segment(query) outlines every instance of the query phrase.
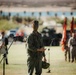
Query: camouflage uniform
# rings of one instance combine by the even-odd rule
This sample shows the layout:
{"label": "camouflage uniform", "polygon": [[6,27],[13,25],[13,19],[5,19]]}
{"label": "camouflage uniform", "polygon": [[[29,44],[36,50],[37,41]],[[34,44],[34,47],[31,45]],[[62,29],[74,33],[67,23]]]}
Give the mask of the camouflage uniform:
{"label": "camouflage uniform", "polygon": [[72,37],[69,39],[68,46],[68,48],[69,46],[72,54],[72,62],[73,62],[75,58],[76,61],[76,38]]}
{"label": "camouflage uniform", "polygon": [[70,47],[69,49],[67,42],[65,45],[65,61],[67,61],[67,54],[68,56],[68,60],[70,63]]}
{"label": "camouflage uniform", "polygon": [[41,75],[42,71],[42,57],[46,55],[45,54],[44,52],[38,52],[37,49],[39,49],[43,47],[43,43],[42,39],[41,34],[37,32],[36,34],[34,31],[33,31],[27,39],[28,49],[27,47],[28,57],[27,61],[28,69],[28,74],[31,75],[33,74],[33,71],[35,67],[36,73],[34,74],[39,75]]}

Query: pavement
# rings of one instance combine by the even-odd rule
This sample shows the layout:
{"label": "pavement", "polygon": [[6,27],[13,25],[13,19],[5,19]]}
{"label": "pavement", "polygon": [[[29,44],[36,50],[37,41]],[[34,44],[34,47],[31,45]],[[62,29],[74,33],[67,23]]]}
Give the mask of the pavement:
{"label": "pavement", "polygon": [[[62,51],[60,46],[55,47],[57,46],[52,47],[54,46],[48,46],[50,47],[45,47],[46,49],[46,53],[45,51],[47,60],[48,63],[50,58],[50,67],[51,73],[47,73],[48,69],[43,69],[42,75],[76,75],[76,64],[74,61],[73,63],[66,61],[65,63],[64,56],[64,52]],[[25,43],[21,43],[17,42],[19,43],[12,43],[14,44],[10,47],[8,56],[9,64],[10,65],[6,65],[5,68],[6,68],[5,71],[5,75],[28,75],[27,72],[27,52],[26,48]],[[0,65],[0,75],[3,75],[3,61]],[[48,60],[48,56],[50,52],[50,57]],[[35,75],[35,70],[33,74],[34,75]],[[0,61],[2,57],[1,55],[0,59]],[[47,50],[50,49],[49,51]]]}

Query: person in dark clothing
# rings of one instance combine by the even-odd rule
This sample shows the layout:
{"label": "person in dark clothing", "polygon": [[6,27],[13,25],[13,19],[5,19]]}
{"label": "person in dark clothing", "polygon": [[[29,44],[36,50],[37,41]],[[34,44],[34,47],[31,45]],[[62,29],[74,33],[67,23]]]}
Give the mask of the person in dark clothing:
{"label": "person in dark clothing", "polygon": [[5,32],[3,31],[1,32],[2,36],[2,45],[0,46],[3,46],[4,44],[5,48],[6,54],[5,52],[4,57],[6,57],[6,64],[8,64],[8,58],[7,57],[8,51],[7,47],[8,43],[8,39],[9,38],[5,37]]}
{"label": "person in dark clothing", "polygon": [[6,64],[8,64],[8,57],[7,59],[8,49],[7,47],[8,43],[8,39],[9,38],[5,37],[5,45],[6,55],[5,53],[6,60]]}
{"label": "person in dark clothing", "polygon": [[45,50],[42,39],[41,34],[37,31],[38,29],[39,23],[36,19],[33,23],[33,31],[29,36],[27,39],[27,43],[28,47],[27,49],[28,57],[27,61],[28,71],[28,75],[32,75],[35,67],[35,72],[36,70],[35,75],[41,75],[42,73],[42,59],[44,56],[44,61],[46,61],[45,54]]}
{"label": "person in dark clothing", "polygon": [[[71,36],[70,33],[67,33],[66,37],[66,41],[64,46],[65,52],[65,61],[69,60],[68,61],[70,62],[71,58],[70,52],[70,48],[68,46],[68,41]],[[68,56],[67,57],[67,55],[68,55]]]}

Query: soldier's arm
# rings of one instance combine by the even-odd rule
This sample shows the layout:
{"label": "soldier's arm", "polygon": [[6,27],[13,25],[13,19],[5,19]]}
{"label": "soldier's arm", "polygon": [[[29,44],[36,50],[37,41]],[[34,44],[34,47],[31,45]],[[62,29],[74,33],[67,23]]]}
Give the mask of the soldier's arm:
{"label": "soldier's arm", "polygon": [[71,39],[72,39],[71,37],[68,41],[68,47],[72,46],[71,45]]}

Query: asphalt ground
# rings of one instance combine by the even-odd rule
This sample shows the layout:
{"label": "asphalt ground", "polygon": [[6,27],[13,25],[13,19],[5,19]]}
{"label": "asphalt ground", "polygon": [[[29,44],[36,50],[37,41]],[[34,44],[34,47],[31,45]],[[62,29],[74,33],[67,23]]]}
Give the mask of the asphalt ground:
{"label": "asphalt ground", "polygon": [[[50,67],[51,73],[47,73],[48,69],[43,69],[42,75],[76,75],[76,63],[74,62],[72,63],[64,60],[64,52],[62,51],[60,46],[55,47],[57,46],[50,46],[49,47],[45,47],[46,49],[46,53],[45,51],[46,54],[47,62],[48,62],[50,58]],[[6,65],[5,68],[5,75],[28,75],[27,72],[27,52],[26,48],[25,43],[22,43],[18,42],[16,43],[12,43],[14,44],[10,47],[8,55],[9,65]],[[1,62],[0,65],[0,75],[3,75],[3,62]],[[3,57],[1,54],[0,59],[0,61],[2,57]],[[49,54],[50,52],[50,57],[48,60]],[[35,75],[35,70],[33,74],[34,75]],[[48,50],[49,48],[49,52]]]}

